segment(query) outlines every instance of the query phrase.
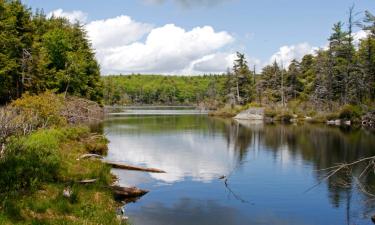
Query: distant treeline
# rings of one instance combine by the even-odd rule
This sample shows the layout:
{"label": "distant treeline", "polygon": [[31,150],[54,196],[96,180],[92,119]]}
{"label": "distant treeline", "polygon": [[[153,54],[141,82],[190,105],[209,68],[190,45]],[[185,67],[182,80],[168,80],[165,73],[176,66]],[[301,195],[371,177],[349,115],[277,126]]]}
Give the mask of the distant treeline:
{"label": "distant treeline", "polygon": [[72,25],[68,20],[61,18],[49,18],[41,11],[33,12],[17,0],[0,0],[0,105],[11,101],[18,98],[24,93],[37,94],[49,89],[55,90],[60,93],[66,93],[87,98],[99,102],[102,100],[102,88],[100,80],[100,73],[99,66],[94,56],[94,52],[86,37],[86,32],[82,26],[78,23]]}
{"label": "distant treeline", "polygon": [[195,76],[173,76],[151,75],[126,75],[122,76],[109,76],[103,77],[104,89],[104,97],[105,103],[109,105],[136,104],[166,104],[189,105],[196,104],[208,99],[221,99],[225,95],[225,87],[226,77],[219,75]]}
{"label": "distant treeline", "polygon": [[[203,103],[237,104],[241,105],[252,103],[263,105],[269,105],[308,104],[312,108],[322,110],[332,110],[348,104],[373,106],[375,97],[375,17],[367,10],[361,23],[353,22],[354,10],[350,7],[348,23],[341,22],[334,24],[327,48],[318,50],[313,54],[306,55],[299,61],[294,59],[287,68],[284,68],[281,62],[276,62],[263,68],[259,75],[250,70],[244,54],[238,53],[232,69],[223,75],[192,76],[188,77],[180,76],[155,76],[147,75],[113,76],[104,77],[104,92],[106,104],[182,104]],[[367,37],[360,40],[358,44],[355,43],[353,31],[355,25],[367,32]]]}

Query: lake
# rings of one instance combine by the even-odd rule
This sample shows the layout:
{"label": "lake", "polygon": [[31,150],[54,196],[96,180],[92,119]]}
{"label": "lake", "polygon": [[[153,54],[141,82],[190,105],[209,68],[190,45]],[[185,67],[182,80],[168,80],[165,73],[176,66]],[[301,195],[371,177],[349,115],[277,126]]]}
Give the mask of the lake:
{"label": "lake", "polygon": [[[375,211],[374,204],[371,198],[360,191],[352,176],[348,176],[343,172],[331,177],[314,187],[325,174],[322,169],[344,162],[351,162],[364,157],[375,155],[375,135],[365,130],[333,127],[322,125],[268,125],[228,119],[211,118],[203,113],[189,109],[154,109],[144,113],[144,109],[131,109],[129,113],[118,111],[113,115],[109,115],[103,124],[103,130],[110,142],[109,147],[108,160],[165,170],[166,174],[158,174],[114,169],[113,173],[120,178],[120,184],[124,186],[135,186],[151,191],[136,202],[127,204],[125,210],[132,225],[245,225],[261,224],[286,225],[313,225],[372,224],[370,218]],[[372,173],[361,176],[365,185],[375,185],[375,178]],[[359,174],[363,168],[356,167],[352,173]],[[138,114],[133,110],[142,110]],[[185,115],[182,110],[188,110]]]}

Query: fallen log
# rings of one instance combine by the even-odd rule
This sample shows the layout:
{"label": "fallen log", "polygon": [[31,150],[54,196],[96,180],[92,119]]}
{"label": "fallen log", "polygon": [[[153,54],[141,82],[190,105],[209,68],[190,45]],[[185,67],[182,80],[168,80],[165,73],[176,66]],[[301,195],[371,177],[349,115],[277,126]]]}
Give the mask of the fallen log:
{"label": "fallen log", "polygon": [[96,179],[83,179],[85,180],[78,181],[78,183],[83,184],[89,184],[94,183],[98,180]]}
{"label": "fallen log", "polygon": [[115,195],[118,197],[125,198],[129,198],[140,197],[148,193],[149,191],[137,188],[138,187],[123,187],[115,185],[114,186],[110,186],[110,187]]}
{"label": "fallen log", "polygon": [[100,155],[96,154],[83,154],[85,155],[81,155],[78,159],[77,157],[77,161],[84,159],[93,158],[99,159],[103,159],[104,157]]}
{"label": "fallen log", "polygon": [[108,165],[112,166],[114,168],[129,170],[142,171],[146,172],[159,173],[167,173],[164,171],[159,169],[151,168],[147,168],[135,166],[133,166],[121,163],[108,161],[102,161]]}

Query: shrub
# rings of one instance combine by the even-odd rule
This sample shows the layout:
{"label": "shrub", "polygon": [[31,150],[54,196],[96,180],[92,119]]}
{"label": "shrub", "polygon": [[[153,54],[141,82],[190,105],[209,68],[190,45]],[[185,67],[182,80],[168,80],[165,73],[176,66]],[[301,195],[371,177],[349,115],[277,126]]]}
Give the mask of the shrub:
{"label": "shrub", "polygon": [[287,112],[282,112],[282,113],[276,116],[276,120],[283,122],[289,123],[293,117],[293,115],[291,113]]}
{"label": "shrub", "polygon": [[28,116],[37,116],[38,120],[38,127],[42,127],[61,126],[66,124],[66,119],[61,116],[61,112],[64,106],[64,99],[62,95],[57,95],[50,91],[47,91],[43,93],[35,96],[26,94],[20,98],[11,103],[11,107],[12,106],[19,110],[19,114],[22,114]]}
{"label": "shrub", "polygon": [[275,110],[267,108],[268,109],[265,109],[264,113],[266,117],[272,118],[276,117],[277,113]]}
{"label": "shrub", "polygon": [[58,149],[60,140],[63,136],[62,132],[55,130],[42,130],[28,136],[19,138],[12,138],[7,146],[7,151],[0,161],[0,192],[4,192],[34,189],[38,187],[41,182],[46,181],[50,181],[56,179],[58,174],[58,170],[60,165],[60,159]]}
{"label": "shrub", "polygon": [[74,97],[69,97],[65,98],[61,95],[57,95],[50,91],[47,91],[39,95],[30,95],[26,94],[21,98],[16,100],[8,106],[0,108],[0,144],[5,142],[9,136],[14,136],[25,135],[40,128],[61,127],[67,125],[68,123],[73,124],[93,122],[99,121],[103,116],[103,110],[97,103],[87,100]]}
{"label": "shrub", "polygon": [[361,114],[361,109],[357,106],[350,105],[346,105],[340,110],[339,117],[340,119],[351,120],[359,119],[360,118],[362,113]]}
{"label": "shrub", "polygon": [[108,140],[104,137],[100,135],[97,135],[95,136],[90,137],[82,142],[86,143],[85,144],[86,151],[93,154],[103,155],[107,155],[108,149],[108,145],[107,147],[108,141]]}

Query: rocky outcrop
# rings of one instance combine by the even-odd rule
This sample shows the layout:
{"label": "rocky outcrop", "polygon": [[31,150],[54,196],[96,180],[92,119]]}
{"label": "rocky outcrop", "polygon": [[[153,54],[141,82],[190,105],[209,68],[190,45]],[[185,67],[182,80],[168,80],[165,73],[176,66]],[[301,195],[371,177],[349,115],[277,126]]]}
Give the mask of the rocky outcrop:
{"label": "rocky outcrop", "polygon": [[362,124],[364,127],[375,128],[375,111],[371,111],[373,112],[370,112],[366,114],[362,117]]}
{"label": "rocky outcrop", "polygon": [[257,107],[253,107],[241,112],[234,117],[235,119],[242,120],[263,120],[264,118],[264,108]]}

